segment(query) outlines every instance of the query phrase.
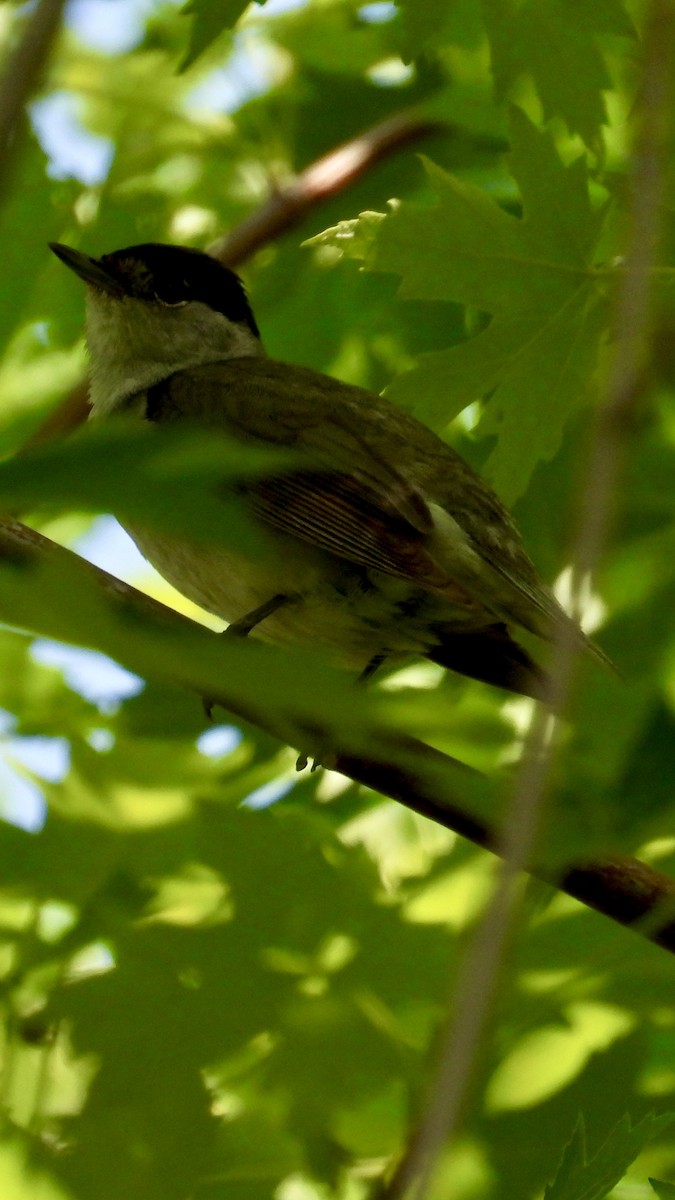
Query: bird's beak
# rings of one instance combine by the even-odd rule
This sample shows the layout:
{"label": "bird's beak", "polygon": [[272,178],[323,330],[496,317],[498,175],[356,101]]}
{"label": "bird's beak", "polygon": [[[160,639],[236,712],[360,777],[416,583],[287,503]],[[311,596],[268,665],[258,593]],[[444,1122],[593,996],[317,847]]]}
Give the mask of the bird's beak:
{"label": "bird's beak", "polygon": [[64,244],[54,243],[49,243],[49,247],[62,262],[79,276],[85,282],[111,295],[120,296],[124,293],[119,282],[98,260]]}

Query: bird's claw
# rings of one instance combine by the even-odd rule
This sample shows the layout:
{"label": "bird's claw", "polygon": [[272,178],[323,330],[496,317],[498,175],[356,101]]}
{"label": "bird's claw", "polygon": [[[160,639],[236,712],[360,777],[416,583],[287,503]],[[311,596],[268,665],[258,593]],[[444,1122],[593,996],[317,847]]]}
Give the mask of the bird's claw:
{"label": "bird's claw", "polygon": [[301,752],[298,756],[296,760],[295,768],[297,772],[301,772],[310,764],[310,771],[312,774],[323,765],[320,759],[315,757],[310,758],[305,752]]}

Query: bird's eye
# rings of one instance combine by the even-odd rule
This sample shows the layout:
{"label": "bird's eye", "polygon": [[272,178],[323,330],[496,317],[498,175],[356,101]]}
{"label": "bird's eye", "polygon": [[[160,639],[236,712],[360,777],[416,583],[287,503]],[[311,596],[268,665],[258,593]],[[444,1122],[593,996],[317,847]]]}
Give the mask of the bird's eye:
{"label": "bird's eye", "polygon": [[183,307],[190,302],[186,299],[182,299],[175,301],[171,301],[164,298],[154,291],[154,299],[163,306],[173,308]]}

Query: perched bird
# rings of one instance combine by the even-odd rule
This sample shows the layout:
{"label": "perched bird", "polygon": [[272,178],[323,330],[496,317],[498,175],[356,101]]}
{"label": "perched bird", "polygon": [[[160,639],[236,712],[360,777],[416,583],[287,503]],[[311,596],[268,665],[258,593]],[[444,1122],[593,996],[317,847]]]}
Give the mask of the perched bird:
{"label": "perched bird", "polygon": [[188,421],[251,444],[287,448],[303,453],[307,463],[241,485],[245,505],[267,532],[270,552],[257,558],[222,545],[196,544],[135,523],[127,528],[143,554],[179,591],[244,634],[249,632],[275,643],[304,643],[324,650],[333,661],[366,677],[384,662],[396,663],[417,654],[456,672],[514,692],[539,698],[545,690],[545,675],[509,632],[514,625],[548,640],[559,627],[586,641],[537,574],[512,519],[496,495],[454,451],[425,426],[378,395],[305,368],[267,358],[243,284],[236,274],[205,253],[176,246],[144,243],[95,258],[63,245],[51,244],[52,251],[87,284],[86,339],[91,362],[91,406],[96,419],[125,413],[161,425]]}

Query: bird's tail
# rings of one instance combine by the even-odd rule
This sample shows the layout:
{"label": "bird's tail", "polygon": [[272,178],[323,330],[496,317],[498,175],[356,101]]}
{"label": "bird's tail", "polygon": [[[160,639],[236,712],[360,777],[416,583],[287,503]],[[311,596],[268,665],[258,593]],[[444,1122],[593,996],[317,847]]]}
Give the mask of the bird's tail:
{"label": "bird's tail", "polygon": [[440,643],[428,650],[426,656],[430,661],[463,675],[515,693],[537,699],[544,699],[547,689],[548,677],[529,655],[526,650],[511,638],[505,624],[497,624],[473,631],[458,633],[442,627],[436,629]]}

